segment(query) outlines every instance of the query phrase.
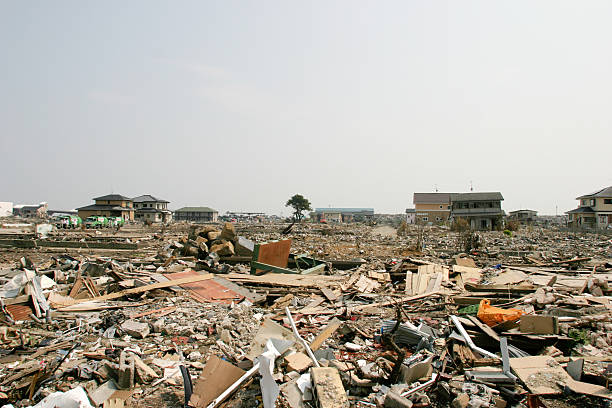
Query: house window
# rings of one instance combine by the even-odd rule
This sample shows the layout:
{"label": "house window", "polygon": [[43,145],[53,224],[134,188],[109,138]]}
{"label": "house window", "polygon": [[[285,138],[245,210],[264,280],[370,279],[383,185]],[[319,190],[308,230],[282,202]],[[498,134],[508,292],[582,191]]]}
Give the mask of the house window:
{"label": "house window", "polygon": [[422,220],[424,221],[428,221],[428,217],[423,217]]}
{"label": "house window", "polygon": [[612,204],[612,199],[604,199],[604,204]]}
{"label": "house window", "polygon": [[595,206],[595,199],[591,199],[590,202],[590,206]]}
{"label": "house window", "polygon": [[440,217],[436,217],[436,221],[442,221],[442,218]]}
{"label": "house window", "polygon": [[441,205],[438,207],[441,209],[443,209],[443,206]]}
{"label": "house window", "polygon": [[447,209],[450,210],[451,208],[451,206],[449,205],[447,205]]}

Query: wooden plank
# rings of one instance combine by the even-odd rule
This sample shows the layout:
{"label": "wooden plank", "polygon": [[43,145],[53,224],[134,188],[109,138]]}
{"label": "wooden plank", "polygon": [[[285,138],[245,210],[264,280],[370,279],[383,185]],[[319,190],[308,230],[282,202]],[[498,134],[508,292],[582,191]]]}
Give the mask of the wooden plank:
{"label": "wooden plank", "polygon": [[338,297],[333,291],[328,288],[324,286],[320,288],[320,289],[324,296],[332,303],[338,299]]}
{"label": "wooden plank", "polygon": [[430,292],[403,298],[399,298],[395,300],[383,302],[374,303],[365,305],[360,305],[350,308],[350,312],[355,312],[360,311],[364,309],[376,307],[381,307],[402,304],[414,300],[420,299],[439,294],[436,292]]}
{"label": "wooden plank", "polygon": [[413,293],[412,281],[412,277],[413,273],[409,271],[406,272],[405,287],[405,293],[408,295],[412,295]]}
{"label": "wooden plank", "polygon": [[492,329],[487,325],[482,323],[478,318],[474,316],[468,315],[468,319],[472,321],[477,327],[490,337],[497,341],[498,342],[500,342],[500,338],[498,334]]}
{"label": "wooden plank", "polygon": [[213,278],[215,276],[211,274],[202,275],[167,281],[168,282],[160,282],[135,288],[128,289],[113,293],[108,294],[94,298],[82,299],[76,300],[70,305],[91,301],[102,301],[116,299],[131,294],[141,293],[157,289],[166,288],[172,286],[197,282]]}
{"label": "wooden plank", "polygon": [[339,319],[335,318],[330,322],[326,326],[315,338],[310,345],[311,350],[314,351],[318,350],[324,342],[328,338],[335,333],[342,323]]}
{"label": "wooden plank", "polygon": [[69,293],[69,297],[74,298],[75,298],[78,293],[80,290],[83,284],[82,278],[80,275],[80,271],[79,274],[70,292]]}

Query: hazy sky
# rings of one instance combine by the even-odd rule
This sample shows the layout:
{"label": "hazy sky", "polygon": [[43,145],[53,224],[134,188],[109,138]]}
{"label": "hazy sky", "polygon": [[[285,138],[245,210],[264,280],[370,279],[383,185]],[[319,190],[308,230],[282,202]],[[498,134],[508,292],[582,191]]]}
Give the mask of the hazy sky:
{"label": "hazy sky", "polygon": [[90,204],[93,197],[113,192],[131,196],[149,193],[171,201],[170,207],[210,206],[219,210],[258,211],[289,214],[283,203],[293,194],[302,193],[317,207],[374,207],[377,213],[399,213],[412,206],[412,192],[467,191],[472,180],[475,191],[502,191],[505,211],[528,207],[549,215],[575,208],[575,197],[612,184],[612,1],[599,1],[267,1],[0,1],[0,81],[1,201],[20,203],[47,201],[52,209],[67,209]]}

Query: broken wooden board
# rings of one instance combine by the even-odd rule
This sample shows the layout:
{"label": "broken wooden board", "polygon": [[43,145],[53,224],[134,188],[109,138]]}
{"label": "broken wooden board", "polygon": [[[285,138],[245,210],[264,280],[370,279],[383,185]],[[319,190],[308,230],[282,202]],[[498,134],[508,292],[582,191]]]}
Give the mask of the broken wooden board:
{"label": "broken wooden board", "polygon": [[[228,304],[237,303],[244,299],[245,296],[230,289],[216,281],[216,276],[213,279],[183,284],[179,284],[180,287],[189,291],[192,298],[202,303],[223,303]],[[163,274],[171,281],[175,281],[178,279],[199,275],[198,272],[189,269],[184,271],[175,273]],[[251,303],[255,296],[252,296]]]}
{"label": "broken wooden board", "polygon": [[168,282],[160,282],[135,288],[128,289],[104,295],[95,298],[81,299],[75,300],[69,304],[72,305],[80,303],[93,301],[93,302],[117,299],[127,295],[141,293],[156,289],[166,288],[172,286],[191,283],[211,279],[215,276],[211,274],[200,274],[197,276],[192,276],[180,279],[167,281]]}
{"label": "broken wooden board", "polygon": [[310,369],[311,377],[313,386],[313,390],[318,402],[317,406],[320,408],[345,408],[349,406],[349,402],[338,371],[336,368],[330,367],[318,367]]}
{"label": "broken wooden board", "polygon": [[329,322],[325,328],[317,335],[310,345],[311,350],[314,351],[318,350],[324,342],[327,339],[333,335],[342,324],[342,321],[336,318]]}
{"label": "broken wooden board", "polygon": [[437,292],[441,290],[441,283],[449,281],[449,269],[445,266],[436,264],[419,265],[417,274],[412,274],[412,280],[411,285],[406,284],[406,287],[410,286],[411,289],[411,293],[405,292],[409,295],[417,295],[429,292]]}
{"label": "broken wooden board", "polygon": [[327,287],[337,285],[346,279],[346,277],[326,275],[308,275],[292,274],[270,273],[259,275],[252,275],[236,273],[231,273],[223,276],[230,281],[246,284],[260,284],[274,286],[319,288],[322,285]]}
{"label": "broken wooden board", "polygon": [[376,311],[380,307],[388,306],[397,305],[416,300],[439,294],[438,292],[428,292],[423,294],[402,298],[398,298],[394,300],[363,305],[358,305],[347,309],[349,313],[363,311],[372,308]]}

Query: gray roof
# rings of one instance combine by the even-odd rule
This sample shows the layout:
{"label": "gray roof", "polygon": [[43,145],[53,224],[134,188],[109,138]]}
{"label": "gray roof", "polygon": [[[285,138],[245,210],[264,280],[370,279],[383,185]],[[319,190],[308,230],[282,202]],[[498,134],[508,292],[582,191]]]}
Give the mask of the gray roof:
{"label": "gray roof", "polygon": [[339,213],[358,214],[363,213],[374,214],[374,209],[372,208],[316,208],[314,213]]}
{"label": "gray roof", "polygon": [[174,211],[175,213],[180,212],[197,212],[214,213],[218,213],[218,211],[208,207],[184,207]]}
{"label": "gray roof", "polygon": [[536,210],[522,209],[520,210],[518,210],[510,211],[509,214],[521,213],[522,212],[537,213],[537,211]]}
{"label": "gray roof", "polygon": [[610,186],[594,192],[590,194],[585,195],[575,198],[579,199],[591,197],[612,197],[612,186]]}
{"label": "gray roof", "polygon": [[500,192],[471,192],[469,193],[457,193],[451,194],[451,200],[454,202],[477,201],[500,201],[505,200]]}
{"label": "gray roof", "polygon": [[594,213],[594,210],[590,207],[580,207],[570,211],[565,212],[568,214],[581,213]]}
{"label": "gray roof", "polygon": [[124,200],[131,201],[131,198],[118,194],[110,194],[104,196],[93,198],[94,202],[96,200],[120,201]]}
{"label": "gray roof", "polygon": [[151,195],[142,195],[132,199],[133,203],[152,202],[165,203],[169,203],[169,201],[157,198]]}
{"label": "gray roof", "polygon": [[435,192],[437,193],[414,193],[413,198],[413,204],[450,204],[450,198],[452,193],[441,193]]}

